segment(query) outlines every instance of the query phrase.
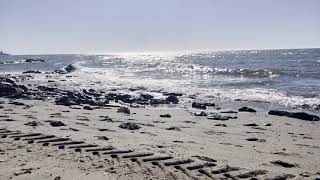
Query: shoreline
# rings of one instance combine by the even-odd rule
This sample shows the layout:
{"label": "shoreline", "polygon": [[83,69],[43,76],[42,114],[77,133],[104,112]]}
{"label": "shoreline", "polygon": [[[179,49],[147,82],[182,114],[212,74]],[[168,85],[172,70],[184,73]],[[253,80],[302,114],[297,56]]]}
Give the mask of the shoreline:
{"label": "shoreline", "polygon": [[[21,133],[40,133],[47,136],[52,135],[61,138],[65,138],[105,147],[111,146],[120,150],[133,150],[128,154],[137,153],[154,153],[151,155],[174,157],[176,165],[164,165],[167,161],[158,161],[166,170],[157,169],[156,164],[146,163],[142,165],[155,170],[148,173],[136,167],[137,163],[131,161],[123,160],[126,153],[115,156],[117,160],[112,157],[108,164],[104,164],[97,169],[90,167],[76,166],[80,162],[92,163],[96,158],[101,163],[104,158],[111,157],[99,154],[98,157],[89,153],[78,153],[66,147],[63,151],[51,146],[43,147],[33,143],[29,144],[24,141],[14,141],[9,137],[1,139],[2,143],[0,147],[3,151],[0,157],[0,165],[2,170],[0,177],[14,179],[43,179],[50,170],[43,167],[47,162],[54,167],[69,166],[79,167],[68,170],[59,169],[53,172],[55,176],[61,176],[62,180],[69,177],[75,170],[85,178],[94,178],[98,179],[104,177],[124,179],[141,179],[151,177],[161,179],[172,179],[176,176],[180,179],[205,178],[225,178],[229,176],[236,179],[249,178],[274,179],[278,178],[287,179],[293,178],[314,179],[320,177],[318,157],[320,153],[320,133],[318,132],[320,121],[306,121],[294,118],[269,115],[264,112],[253,112],[249,109],[244,112],[227,112],[215,114],[211,114],[207,111],[212,104],[194,103],[192,108],[166,108],[167,104],[179,105],[179,94],[167,94],[166,99],[159,99],[145,95],[139,99],[133,99],[129,96],[117,94],[108,95],[108,102],[99,96],[97,90],[89,90],[81,95],[77,92],[60,91],[55,88],[43,87],[36,92],[8,80],[2,80],[2,86],[8,85],[17,91],[11,91],[11,98],[1,97],[1,110],[0,127],[12,131],[21,131]],[[24,157],[21,163],[26,164],[32,168],[31,172],[19,175],[15,175],[12,168],[18,164],[16,160],[19,156]],[[32,152],[39,151],[47,155],[40,156],[44,163],[36,168],[33,163]],[[128,104],[144,104],[156,103],[161,105],[155,108],[149,107],[141,108],[120,102],[136,102]],[[57,156],[49,153],[50,150],[69,158],[65,163],[56,162]],[[183,170],[196,164],[207,164],[207,165],[194,170]],[[123,165],[128,166],[128,162],[130,166],[127,176],[121,176],[121,172],[126,171]],[[189,159],[192,161],[179,164],[184,159]],[[54,157],[49,161],[47,157],[48,153]],[[224,169],[227,167],[234,167],[234,171]],[[116,168],[117,172],[110,172],[110,168]],[[29,149],[30,153],[24,153],[25,148]],[[17,155],[16,159],[12,156],[12,152]],[[21,172],[22,167],[14,170]],[[82,160],[89,155],[90,159]],[[208,166],[209,162],[216,165]],[[227,111],[227,109],[220,109],[219,111]],[[48,100],[48,95],[53,98]],[[17,149],[17,145],[22,147]]]}

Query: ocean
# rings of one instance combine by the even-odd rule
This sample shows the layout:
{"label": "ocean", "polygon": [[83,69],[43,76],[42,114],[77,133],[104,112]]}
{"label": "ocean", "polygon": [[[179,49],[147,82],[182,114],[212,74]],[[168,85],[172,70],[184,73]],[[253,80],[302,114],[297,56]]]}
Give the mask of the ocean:
{"label": "ocean", "polygon": [[[178,53],[127,53],[92,55],[83,55],[79,54],[69,55],[18,55],[0,56],[0,74],[19,74],[28,70],[36,70],[44,72],[51,72],[57,69],[61,69],[70,64],[76,65],[79,69],[72,74],[64,75],[56,75],[48,73],[37,74],[30,80],[38,84],[48,83],[48,77],[56,80],[55,85],[69,89],[94,88],[109,91],[119,91],[133,94],[136,93],[147,92],[159,97],[164,92],[184,93],[180,101],[187,103],[194,99],[205,101],[225,101],[224,106],[228,106],[242,102],[247,103],[258,103],[261,108],[270,108],[275,106],[285,108],[304,108],[311,109],[320,104],[320,49],[277,49],[275,50],[246,50]],[[43,59],[47,62],[25,63],[28,58]]]}

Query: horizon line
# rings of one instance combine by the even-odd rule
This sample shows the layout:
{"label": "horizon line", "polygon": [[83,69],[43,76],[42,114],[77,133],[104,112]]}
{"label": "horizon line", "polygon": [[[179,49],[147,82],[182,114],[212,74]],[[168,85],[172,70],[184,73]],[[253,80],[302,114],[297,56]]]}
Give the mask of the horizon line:
{"label": "horizon line", "polygon": [[249,48],[229,49],[208,49],[180,50],[173,51],[157,50],[143,51],[145,50],[137,51],[119,51],[101,52],[97,52],[77,53],[58,53],[30,54],[25,53],[19,54],[11,54],[7,52],[1,52],[11,55],[111,55],[116,54],[114,55],[127,54],[174,54],[185,53],[183,54],[190,53],[204,53],[215,52],[234,51],[257,51],[276,50],[289,50],[308,49],[320,49],[320,47],[308,47],[300,48],[302,47],[299,47],[295,48]]}

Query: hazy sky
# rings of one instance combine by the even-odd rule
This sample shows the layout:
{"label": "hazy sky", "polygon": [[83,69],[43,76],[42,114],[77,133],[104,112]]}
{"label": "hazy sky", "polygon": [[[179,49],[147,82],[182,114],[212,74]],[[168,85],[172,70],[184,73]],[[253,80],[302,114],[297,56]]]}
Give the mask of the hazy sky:
{"label": "hazy sky", "polygon": [[99,53],[137,51],[166,51],[199,50],[242,49],[320,47],[320,0],[112,0],[0,0],[0,48],[7,52],[17,54],[74,53]]}

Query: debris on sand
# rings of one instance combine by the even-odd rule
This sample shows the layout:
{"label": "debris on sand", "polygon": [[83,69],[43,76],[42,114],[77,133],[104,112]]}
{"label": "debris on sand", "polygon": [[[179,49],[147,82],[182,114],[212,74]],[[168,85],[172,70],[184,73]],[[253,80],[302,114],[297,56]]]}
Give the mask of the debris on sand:
{"label": "debris on sand", "polygon": [[118,126],[123,129],[134,130],[136,130],[142,128],[138,125],[137,124],[128,122],[129,123],[123,123],[120,125]]}

